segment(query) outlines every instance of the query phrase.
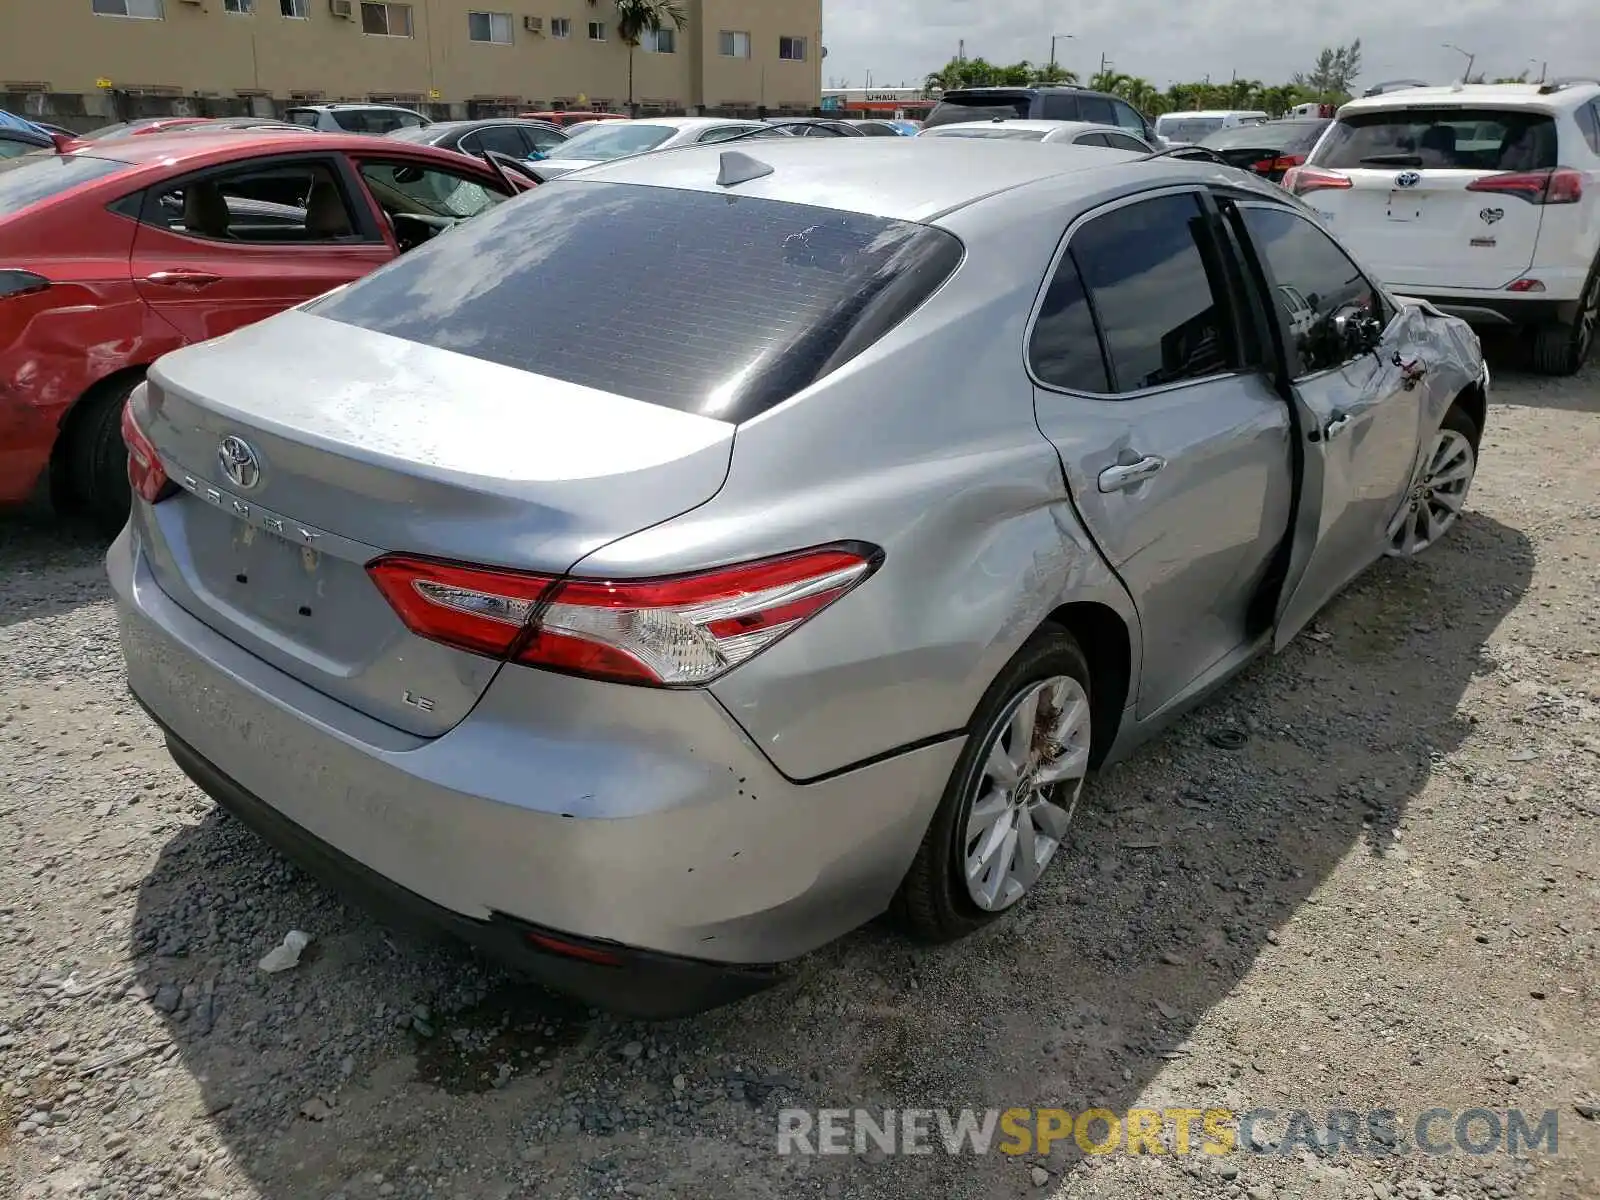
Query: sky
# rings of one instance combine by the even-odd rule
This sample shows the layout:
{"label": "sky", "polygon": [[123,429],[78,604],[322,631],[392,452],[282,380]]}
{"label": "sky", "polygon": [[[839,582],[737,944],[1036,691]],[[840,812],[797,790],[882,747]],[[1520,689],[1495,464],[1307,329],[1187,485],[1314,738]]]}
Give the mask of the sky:
{"label": "sky", "polygon": [[1546,59],[1550,78],[1600,72],[1600,21],[1590,0],[1340,0],[1336,3],[1296,0],[1269,5],[1249,0],[1082,0],[1072,5],[1035,0],[824,0],[824,86],[864,87],[870,71],[873,86],[915,86],[954,55],[963,37],[967,55],[1001,63],[1049,61],[1051,34],[1072,34],[1055,42],[1058,61],[1086,78],[1098,70],[1102,53],[1122,73],[1141,76],[1161,87],[1210,75],[1213,83],[1237,76],[1278,83],[1313,66],[1319,48],[1360,38],[1364,47],[1360,84],[1407,77],[1445,83],[1460,75],[1468,60],[1442,44],[1452,43],[1478,56],[1473,70],[1508,77],[1531,65],[1533,79]]}

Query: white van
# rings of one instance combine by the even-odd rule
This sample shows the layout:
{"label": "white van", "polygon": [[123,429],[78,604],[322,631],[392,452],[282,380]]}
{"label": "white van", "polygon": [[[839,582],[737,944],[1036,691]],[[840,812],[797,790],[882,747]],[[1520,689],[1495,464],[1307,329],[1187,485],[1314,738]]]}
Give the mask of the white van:
{"label": "white van", "polygon": [[1218,130],[1264,123],[1269,119],[1267,112],[1257,110],[1204,110],[1200,111],[1170,112],[1156,118],[1155,133],[1171,145],[1194,144],[1209,134]]}

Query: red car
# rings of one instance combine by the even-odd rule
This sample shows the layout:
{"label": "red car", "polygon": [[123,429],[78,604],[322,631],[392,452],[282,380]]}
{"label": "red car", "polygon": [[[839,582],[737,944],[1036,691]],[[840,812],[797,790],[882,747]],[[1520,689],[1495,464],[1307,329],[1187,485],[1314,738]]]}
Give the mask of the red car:
{"label": "red car", "polygon": [[0,161],[0,505],[31,497],[47,472],[57,509],[85,511],[113,529],[125,519],[129,495],[119,421],[123,402],[153,360],[172,349],[218,336],[352,281],[531,184],[481,160],[437,148],[360,135],[255,132],[134,137],[59,155],[32,155]]}
{"label": "red car", "polygon": [[156,134],[171,130],[208,124],[209,118],[187,117],[167,117],[163,118],[147,118],[105,125],[85,133],[72,136],[61,146],[66,150],[78,149],[96,142]]}

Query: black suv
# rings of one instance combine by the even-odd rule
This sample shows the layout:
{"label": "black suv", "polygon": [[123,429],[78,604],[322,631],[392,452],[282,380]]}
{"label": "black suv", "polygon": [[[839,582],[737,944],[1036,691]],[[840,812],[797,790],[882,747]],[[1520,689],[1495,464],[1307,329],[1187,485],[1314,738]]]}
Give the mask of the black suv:
{"label": "black suv", "polygon": [[1161,145],[1150,122],[1136,109],[1119,97],[1082,88],[1066,86],[1041,86],[1037,87],[980,87],[945,91],[925,121],[925,128],[967,121],[987,121],[1002,118],[1079,121],[1118,126],[1140,137],[1153,147]]}

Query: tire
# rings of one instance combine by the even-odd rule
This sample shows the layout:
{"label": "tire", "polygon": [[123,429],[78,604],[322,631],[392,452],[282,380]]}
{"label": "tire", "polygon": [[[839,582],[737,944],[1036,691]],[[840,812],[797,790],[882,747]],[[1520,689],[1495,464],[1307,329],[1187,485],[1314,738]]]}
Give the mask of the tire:
{"label": "tire", "polygon": [[1580,298],[1578,311],[1573,324],[1561,324],[1537,329],[1533,340],[1532,361],[1535,370],[1543,374],[1555,376],[1571,376],[1579,371],[1593,349],[1600,324],[1600,259],[1589,274]]}
{"label": "tire", "polygon": [[[1019,650],[984,694],[970,725],[971,732],[917,853],[890,906],[891,919],[917,940],[935,943],[954,941],[992,922],[1034,890],[1070,833],[1070,823],[1082,793],[1094,735],[1089,665],[1074,638],[1064,630],[1047,625]],[[1008,756],[1011,748],[1034,758],[1043,749],[1036,771],[1062,772],[1061,781],[1038,791],[1027,786],[1028,774],[1012,787],[992,770],[991,747]],[[1016,734],[1027,714],[1021,707],[1032,694],[1038,699],[1035,735],[1023,752]],[[969,886],[967,869],[978,847],[988,848],[1001,847],[988,861],[998,865]],[[990,814],[1001,813],[982,836],[974,832],[974,808],[981,804]],[[1026,867],[1021,849],[1031,845],[1035,851],[1032,868]],[[993,890],[990,901],[981,904],[978,895]],[[1033,875],[1024,885],[1017,876]],[[1006,859],[1015,870],[1003,869]]]}
{"label": "tire", "polygon": [[1460,406],[1453,406],[1446,414],[1426,452],[1422,471],[1400,512],[1390,526],[1388,553],[1390,557],[1413,558],[1427,551],[1455,527],[1475,476],[1480,432],[1475,422]]}
{"label": "tire", "polygon": [[128,520],[131,498],[127,466],[127,448],[121,433],[121,417],[128,395],[143,380],[141,376],[127,376],[84,398],[70,425],[64,459],[68,474],[67,486],[78,509],[103,533],[114,536]]}

